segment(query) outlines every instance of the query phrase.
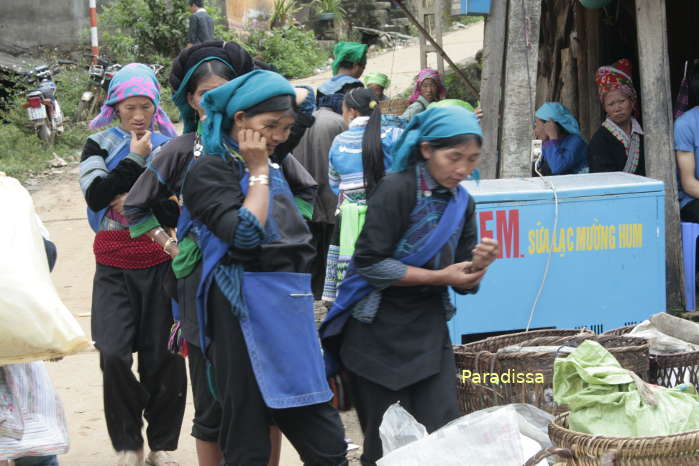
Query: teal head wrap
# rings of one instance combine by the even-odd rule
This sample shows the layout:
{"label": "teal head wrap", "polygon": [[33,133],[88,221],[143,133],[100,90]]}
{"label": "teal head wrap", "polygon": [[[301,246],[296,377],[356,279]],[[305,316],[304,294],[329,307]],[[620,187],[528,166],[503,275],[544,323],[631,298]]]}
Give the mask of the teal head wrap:
{"label": "teal head wrap", "polygon": [[206,113],[206,119],[203,123],[203,130],[202,141],[205,151],[209,154],[223,155],[227,152],[222,143],[222,137],[228,133],[232,127],[233,116],[239,111],[247,110],[274,97],[285,95],[295,97],[295,91],[289,81],[277,73],[264,70],[256,70],[245,74],[223,85],[204,94],[201,99],[200,104]]}
{"label": "teal head wrap", "polygon": [[418,144],[424,141],[430,141],[452,137],[460,135],[474,134],[482,137],[482,131],[479,123],[475,115],[462,107],[458,106],[435,107],[424,111],[413,117],[395,145],[392,172],[404,171],[408,166],[409,158]]}
{"label": "teal head wrap", "polygon": [[235,69],[227,62],[222,58],[211,56],[201,60],[188,70],[172,98],[180,113],[181,119],[183,122],[183,134],[196,131],[197,127],[197,112],[189,104],[187,100],[187,87],[192,76],[203,63],[214,60],[217,60],[223,63],[235,73]]}
{"label": "teal head wrap", "polygon": [[559,103],[552,102],[545,103],[536,111],[535,116],[544,121],[548,121],[552,120],[559,124],[570,134],[580,134],[579,124],[575,118],[565,106]]}

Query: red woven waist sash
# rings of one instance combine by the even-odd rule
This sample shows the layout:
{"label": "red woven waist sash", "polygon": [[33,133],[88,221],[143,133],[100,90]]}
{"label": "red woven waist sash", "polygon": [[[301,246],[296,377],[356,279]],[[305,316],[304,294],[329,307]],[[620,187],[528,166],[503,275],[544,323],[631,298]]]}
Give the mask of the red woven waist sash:
{"label": "red woven waist sash", "polygon": [[145,235],[132,239],[128,229],[123,230],[117,230],[101,231],[96,234],[93,249],[97,262],[103,265],[120,268],[131,269],[141,269],[158,265],[170,259],[169,255],[165,253],[160,245],[149,238]]}

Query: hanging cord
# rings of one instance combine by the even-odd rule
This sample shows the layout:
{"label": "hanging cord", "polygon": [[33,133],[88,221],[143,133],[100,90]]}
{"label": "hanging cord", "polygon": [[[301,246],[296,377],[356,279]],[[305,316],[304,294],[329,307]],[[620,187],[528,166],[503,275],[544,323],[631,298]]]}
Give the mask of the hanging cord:
{"label": "hanging cord", "polygon": [[[559,201],[557,192],[554,185],[542,175],[539,169],[538,159],[534,165],[535,171],[545,185],[551,189],[554,199],[554,224],[543,276],[540,285],[533,301],[526,329],[526,332],[530,330],[533,317],[546,282],[552,261],[553,249],[552,245],[553,239],[557,233],[559,217]],[[535,123],[534,111],[533,92],[530,70],[530,59],[531,43],[529,35],[529,30],[531,25],[529,17],[526,10],[525,0],[521,0],[521,4],[524,21],[524,34],[526,45],[525,57],[527,76],[530,113],[532,119],[532,123]]]}
{"label": "hanging cord", "polygon": [[392,84],[394,81],[394,72],[395,58],[397,46],[397,38],[389,36],[392,40],[393,44],[392,63],[391,64],[390,83]]}
{"label": "hanging cord", "polygon": [[530,329],[534,314],[546,282],[552,260],[553,250],[552,243],[557,234],[559,217],[559,201],[557,192],[554,185],[541,174],[538,163],[535,163],[535,171],[544,183],[548,187],[552,190],[554,198],[554,224],[552,234],[543,275],[543,277],[532,305],[527,325],[526,332]]}

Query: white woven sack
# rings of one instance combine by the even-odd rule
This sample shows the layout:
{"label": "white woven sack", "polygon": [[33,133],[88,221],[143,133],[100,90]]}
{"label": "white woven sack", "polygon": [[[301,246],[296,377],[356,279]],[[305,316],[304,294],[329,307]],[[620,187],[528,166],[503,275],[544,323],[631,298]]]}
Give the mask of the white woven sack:
{"label": "white woven sack", "polygon": [[51,279],[39,224],[30,195],[16,179],[0,174],[0,271],[0,365],[56,358],[88,349],[91,345],[77,321],[61,301]]}

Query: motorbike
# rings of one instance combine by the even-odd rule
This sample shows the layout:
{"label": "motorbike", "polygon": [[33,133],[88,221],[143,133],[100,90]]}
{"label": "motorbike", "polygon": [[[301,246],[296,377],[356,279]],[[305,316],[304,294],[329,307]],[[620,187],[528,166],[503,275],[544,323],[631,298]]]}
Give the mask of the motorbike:
{"label": "motorbike", "polygon": [[[40,65],[24,73],[26,81],[35,88],[26,94],[26,101],[22,106],[27,109],[28,118],[33,125],[36,133],[40,139],[49,143],[53,142],[55,136],[63,133],[64,116],[57,97],[57,86],[53,78],[61,71],[57,66]],[[59,60],[57,65],[71,65],[76,63],[66,60]]]}
{"label": "motorbike", "polygon": [[96,114],[103,103],[110,84],[114,75],[122,66],[117,63],[111,63],[104,59],[94,55],[88,54],[87,56],[94,58],[94,62],[89,66],[88,70],[89,78],[87,88],[82,94],[75,115],[75,121],[86,121]]}

